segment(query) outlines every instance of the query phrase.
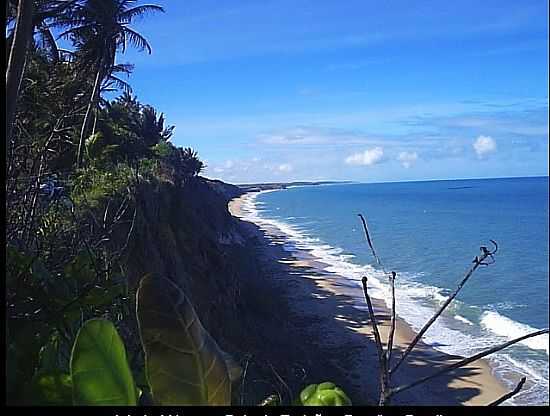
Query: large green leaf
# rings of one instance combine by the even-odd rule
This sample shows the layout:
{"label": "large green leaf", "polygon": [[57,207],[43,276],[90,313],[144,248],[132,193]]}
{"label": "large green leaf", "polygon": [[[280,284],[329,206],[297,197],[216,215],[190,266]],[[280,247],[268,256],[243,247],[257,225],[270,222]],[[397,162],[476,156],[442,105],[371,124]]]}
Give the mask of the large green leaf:
{"label": "large green leaf", "polygon": [[147,376],[154,400],[163,405],[230,405],[231,384],[226,363],[221,351],[214,340],[203,327],[187,297],[174,283],[167,279],[148,276],[142,279],[137,295],[137,312],[141,337],[145,352]]}
{"label": "large green leaf", "polygon": [[73,399],[75,405],[136,405],[137,401],[135,384],[127,361],[127,357],[124,345],[117,331],[112,322],[102,319],[93,319],[86,322],[79,331],[72,351],[70,367],[73,386]]}

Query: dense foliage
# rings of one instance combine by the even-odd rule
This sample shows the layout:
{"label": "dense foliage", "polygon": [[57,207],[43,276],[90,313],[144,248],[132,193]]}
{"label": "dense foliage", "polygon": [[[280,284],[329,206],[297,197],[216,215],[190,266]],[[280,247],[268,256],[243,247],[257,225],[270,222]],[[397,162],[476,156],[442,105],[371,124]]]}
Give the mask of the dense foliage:
{"label": "dense foliage", "polygon": [[[166,125],[164,115],[151,106],[140,102],[120,75],[131,72],[133,66],[116,62],[118,53],[131,46],[150,51],[150,47],[144,37],[131,28],[132,20],[138,16],[163,10],[157,6],[137,5],[131,0],[33,0],[32,5],[32,31],[24,50],[24,70],[12,101],[15,111],[12,130],[6,132],[6,255],[7,399],[12,404],[53,404],[67,401],[64,392],[69,382],[70,357],[74,341],[85,322],[92,318],[103,317],[114,323],[123,338],[135,332],[134,295],[128,285],[122,260],[135,218],[135,190],[139,182],[163,180],[182,186],[199,175],[204,166],[193,150],[179,148],[170,142],[175,127]],[[6,40],[9,72],[18,57],[13,51],[21,44],[15,35],[18,12],[29,0],[7,2]],[[128,358],[134,367],[143,361],[141,345],[135,340],[127,340]],[[56,35],[70,45],[69,51],[60,49],[56,43]]]}

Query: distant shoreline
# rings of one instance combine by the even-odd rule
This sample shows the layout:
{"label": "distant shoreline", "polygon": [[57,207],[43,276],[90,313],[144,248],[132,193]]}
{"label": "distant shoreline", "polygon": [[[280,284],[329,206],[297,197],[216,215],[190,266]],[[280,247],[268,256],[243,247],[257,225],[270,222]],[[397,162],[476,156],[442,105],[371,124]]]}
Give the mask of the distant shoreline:
{"label": "distant shoreline", "polygon": [[272,190],[287,189],[292,187],[305,186],[333,185],[342,184],[351,184],[357,182],[349,181],[296,181],[292,182],[281,182],[265,183],[243,184],[234,184],[239,188],[245,192],[255,192],[259,191]]}
{"label": "distant shoreline", "polygon": [[427,179],[392,181],[369,182],[349,180],[341,181],[303,181],[281,182],[272,182],[245,184],[232,184],[245,192],[252,192],[265,190],[286,189],[291,187],[302,186],[335,185],[367,184],[371,185],[380,184],[414,183],[427,182],[442,182],[486,180],[502,180],[525,179],[549,178],[549,175],[535,175],[531,176],[516,176],[494,177],[466,178]]}

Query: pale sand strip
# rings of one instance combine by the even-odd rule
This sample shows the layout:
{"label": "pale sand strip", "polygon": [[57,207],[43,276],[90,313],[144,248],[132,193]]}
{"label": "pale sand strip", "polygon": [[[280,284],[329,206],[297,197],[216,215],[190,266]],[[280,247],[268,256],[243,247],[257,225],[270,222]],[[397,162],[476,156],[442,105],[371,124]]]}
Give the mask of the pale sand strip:
{"label": "pale sand strip", "polygon": [[[495,377],[489,364],[484,360],[478,360],[456,372],[441,377],[396,396],[395,404],[443,404],[486,405],[508,391]],[[256,227],[250,227],[249,237],[259,237],[253,233],[267,237],[269,243],[265,244],[266,255],[288,267],[269,271],[281,274],[281,270],[301,270],[300,277],[306,278],[325,291],[340,297],[347,296],[351,299],[363,295],[360,287],[354,288],[341,284],[344,278],[335,274],[322,271],[323,263],[306,252],[300,254],[299,259],[294,256],[289,258],[288,253],[283,251],[281,240],[282,232],[274,227],[264,227],[261,231]],[[406,362],[395,375],[394,382],[399,385],[406,384],[420,377],[433,373],[436,368],[453,362],[460,358],[442,353],[421,342]],[[361,388],[369,384],[370,394],[374,396],[377,376],[375,351],[373,346],[363,358],[355,360],[352,371],[346,367],[346,371],[353,373],[354,382]],[[341,316],[335,308],[324,308],[315,306],[315,313],[325,314],[330,316],[319,316],[320,321],[329,323],[335,320],[349,324],[348,328],[373,340],[371,325]],[[401,351],[409,344],[415,334],[406,322],[398,317],[394,345]],[[389,310],[382,301],[374,300],[375,311],[379,325],[382,339],[386,341],[389,330]],[[293,292],[289,303],[304,311],[311,309],[311,302],[322,302],[322,295],[318,301],[309,293]],[[242,207],[246,194],[231,201],[228,207],[232,215],[241,219],[245,216]],[[283,276],[277,277],[290,280],[296,279],[296,273],[288,272]],[[324,337],[330,329],[329,324],[322,329]],[[400,351],[394,351],[394,357],[400,355]],[[350,340],[342,340],[348,344]]]}

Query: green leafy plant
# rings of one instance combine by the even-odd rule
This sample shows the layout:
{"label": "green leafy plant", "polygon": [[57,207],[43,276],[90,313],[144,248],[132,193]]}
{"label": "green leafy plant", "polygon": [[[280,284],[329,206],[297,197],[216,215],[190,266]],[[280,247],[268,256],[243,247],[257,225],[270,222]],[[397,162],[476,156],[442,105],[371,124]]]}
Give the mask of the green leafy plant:
{"label": "green leafy plant", "polygon": [[342,389],[338,387],[332,382],[324,382],[319,384],[312,384],[303,389],[299,396],[299,400],[297,404],[307,406],[351,406],[351,401]]}
{"label": "green leafy plant", "polygon": [[33,380],[32,393],[34,404],[41,405],[72,405],[72,381],[70,375],[57,370],[50,373],[37,374]]}
{"label": "green leafy plant", "polygon": [[137,294],[137,313],[141,338],[145,354],[147,379],[155,402],[164,405],[229,405],[231,397],[231,383],[228,368],[222,353],[214,340],[202,326],[190,302],[181,289],[168,279],[146,276],[141,282]]}
{"label": "green leafy plant", "polygon": [[79,331],[73,349],[70,363],[74,404],[79,405],[137,405],[137,392],[131,371],[128,365],[125,347],[117,331],[112,322],[102,319],[93,319],[86,322]]}

